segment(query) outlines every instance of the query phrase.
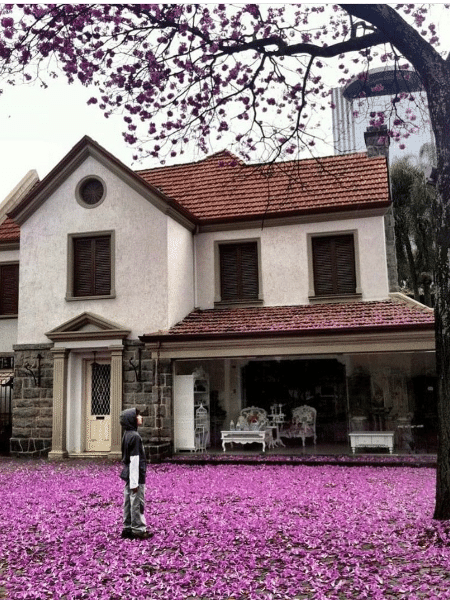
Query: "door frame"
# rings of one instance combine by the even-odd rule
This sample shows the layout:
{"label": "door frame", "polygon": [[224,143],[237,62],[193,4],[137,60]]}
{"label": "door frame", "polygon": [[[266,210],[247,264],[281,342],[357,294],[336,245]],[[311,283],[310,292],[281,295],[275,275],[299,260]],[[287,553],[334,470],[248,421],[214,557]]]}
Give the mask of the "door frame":
{"label": "door frame", "polygon": [[[91,454],[101,453],[103,454],[107,454],[111,451],[112,443],[112,394],[111,383],[110,386],[110,442],[108,450],[90,450],[88,447],[88,414],[91,402],[90,403],[91,392],[90,388],[92,380],[92,365],[94,362],[94,357],[88,357],[84,356],[82,360],[82,390],[81,409],[82,413],[81,426],[81,432],[83,443],[84,452]],[[112,363],[110,353],[98,352],[99,355],[95,357],[95,361],[100,364],[109,364],[111,369],[111,381],[112,379]]]}

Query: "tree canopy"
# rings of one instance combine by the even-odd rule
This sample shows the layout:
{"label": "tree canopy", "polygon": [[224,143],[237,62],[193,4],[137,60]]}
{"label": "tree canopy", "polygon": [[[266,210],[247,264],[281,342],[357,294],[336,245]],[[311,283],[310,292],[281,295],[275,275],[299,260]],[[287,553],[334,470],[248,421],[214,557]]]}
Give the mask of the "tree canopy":
{"label": "tree canopy", "polygon": [[[38,81],[46,86],[52,78],[63,74],[70,83],[77,80],[93,89],[90,103],[97,104],[106,116],[118,111],[124,116],[124,139],[136,147],[138,156],[145,152],[158,159],[179,156],[192,139],[205,153],[223,141],[245,157],[257,156],[261,161],[295,155],[302,149],[312,150],[321,136],[321,122],[332,106],[329,81],[332,68],[334,85],[343,85],[353,76],[365,79],[368,68],[376,64],[393,66],[401,72],[410,66],[411,58],[394,47],[395,31],[381,27],[380,20],[398,21],[429,46],[438,42],[435,24],[425,24],[428,14],[426,6],[403,5],[398,12],[383,5],[363,11],[355,5],[270,5],[114,4],[58,5],[4,5],[0,9],[0,79],[10,83]],[[397,93],[391,106],[394,114],[400,101],[409,102],[408,117],[414,121],[417,104],[414,96],[404,91]],[[405,119],[397,117],[390,134],[397,137]],[[372,114],[372,124],[384,123],[386,114]],[[400,12],[414,24],[418,31],[403,21]]]}

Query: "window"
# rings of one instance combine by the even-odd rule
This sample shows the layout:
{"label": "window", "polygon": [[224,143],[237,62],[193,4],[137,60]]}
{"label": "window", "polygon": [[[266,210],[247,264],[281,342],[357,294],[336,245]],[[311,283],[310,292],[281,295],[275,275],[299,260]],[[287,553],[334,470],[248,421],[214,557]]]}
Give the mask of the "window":
{"label": "window", "polygon": [[220,269],[220,298],[222,302],[251,301],[258,300],[259,296],[258,261],[258,252],[257,241],[249,242],[226,244],[219,245]]}
{"label": "window", "polygon": [[69,235],[69,271],[67,299],[110,297],[114,297],[114,272],[113,268],[114,240],[113,232],[104,232],[96,234],[85,235],[75,234]]}
{"label": "window", "polygon": [[110,236],[103,236],[91,238],[74,238],[74,283],[73,292],[75,297],[86,296],[98,296],[109,295],[111,291],[111,257]]}
{"label": "window", "polygon": [[75,191],[75,196],[78,203],[85,208],[94,208],[100,205],[106,197],[106,187],[104,182],[99,177],[89,176],[79,182]]}
{"label": "window", "polygon": [[19,263],[13,264],[4,264],[0,265],[0,316],[9,315],[14,316],[18,314],[18,298],[19,276]]}
{"label": "window", "polygon": [[356,294],[356,283],[355,260],[354,237],[352,233],[347,235],[341,235],[318,237],[312,238],[313,269],[314,277],[314,292],[316,296],[324,296],[348,294]]}

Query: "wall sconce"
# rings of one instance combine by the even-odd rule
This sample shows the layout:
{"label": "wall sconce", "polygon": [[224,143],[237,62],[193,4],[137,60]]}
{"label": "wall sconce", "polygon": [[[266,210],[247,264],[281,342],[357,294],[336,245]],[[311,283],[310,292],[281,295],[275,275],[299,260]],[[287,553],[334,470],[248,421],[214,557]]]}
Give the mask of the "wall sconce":
{"label": "wall sconce", "polygon": [[31,368],[35,366],[36,365],[30,365],[29,363],[25,363],[23,368],[27,371],[27,374],[30,374],[33,378],[35,388],[36,387],[41,387],[41,359],[43,358],[41,354],[37,354],[37,377]]}
{"label": "wall sconce", "polygon": [[138,365],[133,364],[131,357],[129,361],[129,362],[135,373],[136,381],[139,382],[141,381],[141,361],[142,349],[138,347]]}

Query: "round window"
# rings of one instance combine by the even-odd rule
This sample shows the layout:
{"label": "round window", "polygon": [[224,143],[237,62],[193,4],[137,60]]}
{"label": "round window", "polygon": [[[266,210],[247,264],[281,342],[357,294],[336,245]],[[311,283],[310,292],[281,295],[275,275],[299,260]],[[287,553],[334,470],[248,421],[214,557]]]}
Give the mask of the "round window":
{"label": "round window", "polygon": [[77,187],[76,196],[79,203],[89,208],[92,208],[100,204],[103,200],[105,196],[105,185],[101,180],[95,177],[87,177],[80,182]]}

